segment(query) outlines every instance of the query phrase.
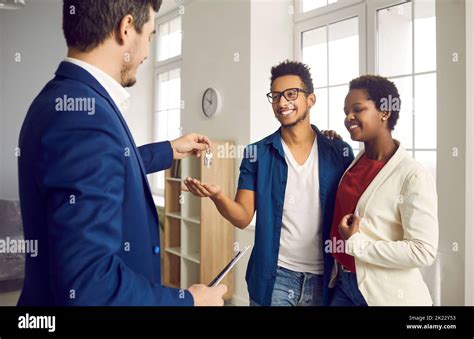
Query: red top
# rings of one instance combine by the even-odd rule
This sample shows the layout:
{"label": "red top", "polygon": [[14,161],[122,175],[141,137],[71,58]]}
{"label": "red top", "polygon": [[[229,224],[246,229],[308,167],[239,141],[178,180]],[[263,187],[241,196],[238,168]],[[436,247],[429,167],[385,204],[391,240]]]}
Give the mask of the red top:
{"label": "red top", "polygon": [[332,245],[332,255],[339,263],[352,272],[356,272],[354,257],[343,252],[337,253],[341,247],[337,245],[343,240],[345,247],[345,242],[341,237],[339,233],[338,226],[342,218],[348,214],[353,214],[360,198],[369,185],[383,167],[386,162],[369,159],[365,153],[358,161],[344,176],[338,188],[336,197],[333,221],[330,238]]}

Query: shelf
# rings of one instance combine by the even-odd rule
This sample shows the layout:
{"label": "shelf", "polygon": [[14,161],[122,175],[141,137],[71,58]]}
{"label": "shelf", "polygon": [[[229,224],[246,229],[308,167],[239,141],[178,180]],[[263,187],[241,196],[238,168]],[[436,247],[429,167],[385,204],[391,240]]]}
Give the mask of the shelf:
{"label": "shelf", "polygon": [[190,254],[182,254],[181,257],[197,264],[200,264],[200,254],[198,253],[192,253]]}
{"label": "shelf", "polygon": [[170,217],[176,219],[180,219],[181,221],[181,216],[179,212],[169,212],[164,214],[166,215],[164,216]]}
{"label": "shelf", "polygon": [[165,214],[168,218],[169,217],[176,219],[182,220],[196,224],[200,224],[200,218],[198,217],[185,217],[181,216],[181,214],[177,212],[169,212]]}
{"label": "shelf", "polygon": [[182,257],[181,250],[181,248],[179,247],[172,247],[170,248],[166,248],[165,251],[172,254],[177,256]]}
{"label": "shelf", "polygon": [[[203,199],[181,189],[185,177],[192,177],[204,182],[212,182],[221,186],[224,193],[229,196],[235,196],[235,162],[232,157],[215,157],[212,168],[205,168],[201,158],[190,157],[182,160],[179,164],[174,163],[172,168],[167,170],[165,174],[165,199],[163,243],[163,282],[175,287],[187,288],[193,284],[202,283],[207,284],[233,257],[233,237],[234,229],[220,214],[210,199]],[[213,153],[217,155],[220,148],[235,147],[231,141],[219,141],[213,140]],[[228,286],[228,290],[223,299],[232,298],[233,288],[233,280],[227,276],[223,282]],[[212,260],[205,260],[200,258],[212,258]]]}
{"label": "shelf", "polygon": [[187,254],[182,253],[181,248],[179,247],[173,247],[165,249],[165,251],[172,254],[188,260],[193,262],[197,264],[200,264],[200,253],[198,252]]}
{"label": "shelf", "polygon": [[200,218],[198,217],[181,217],[182,220],[196,224],[200,224]]}

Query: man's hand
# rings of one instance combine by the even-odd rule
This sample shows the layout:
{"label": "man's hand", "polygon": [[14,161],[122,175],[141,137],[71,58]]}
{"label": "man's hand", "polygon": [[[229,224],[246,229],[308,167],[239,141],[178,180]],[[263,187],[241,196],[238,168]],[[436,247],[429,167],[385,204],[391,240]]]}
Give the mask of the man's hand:
{"label": "man's hand", "polygon": [[224,304],[223,296],[227,291],[227,287],[224,285],[220,285],[213,287],[208,287],[202,284],[195,284],[190,287],[189,291],[192,295],[194,299],[194,306],[223,306]]}
{"label": "man's hand", "polygon": [[350,238],[351,236],[359,231],[359,226],[361,219],[357,216],[353,214],[349,214],[344,216],[338,226],[339,232],[340,235],[342,239],[346,240]]}
{"label": "man's hand", "polygon": [[206,136],[193,133],[181,137],[170,142],[173,150],[173,159],[178,160],[183,159],[189,156],[194,155],[200,157],[203,151],[205,151],[211,147],[211,142]]}
{"label": "man's hand", "polygon": [[322,130],[321,133],[326,137],[329,139],[333,140],[335,139],[339,140],[343,140],[343,139],[336,131],[330,130]]}
{"label": "man's hand", "polygon": [[217,198],[222,192],[222,188],[218,185],[214,185],[201,183],[196,179],[190,178],[192,177],[188,177],[184,180],[184,184],[182,187],[183,191],[189,192],[198,197],[202,197]]}

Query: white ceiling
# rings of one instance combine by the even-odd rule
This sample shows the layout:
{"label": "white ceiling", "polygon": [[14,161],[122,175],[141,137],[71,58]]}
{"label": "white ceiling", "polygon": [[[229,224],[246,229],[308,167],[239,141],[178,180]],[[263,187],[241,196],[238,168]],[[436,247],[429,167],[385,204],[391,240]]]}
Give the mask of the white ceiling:
{"label": "white ceiling", "polygon": [[160,9],[158,13],[158,16],[168,13],[173,10],[177,8],[178,8],[178,3],[179,3],[183,2],[179,0],[163,0],[163,2]]}

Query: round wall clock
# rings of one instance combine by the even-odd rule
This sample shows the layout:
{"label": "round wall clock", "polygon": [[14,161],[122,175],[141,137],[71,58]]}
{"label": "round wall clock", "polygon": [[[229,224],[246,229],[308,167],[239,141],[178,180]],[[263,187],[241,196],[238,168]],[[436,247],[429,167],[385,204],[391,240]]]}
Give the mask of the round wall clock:
{"label": "round wall clock", "polygon": [[202,108],[204,116],[208,118],[212,118],[220,112],[222,101],[220,93],[215,89],[213,88],[208,88],[204,93],[202,99]]}

